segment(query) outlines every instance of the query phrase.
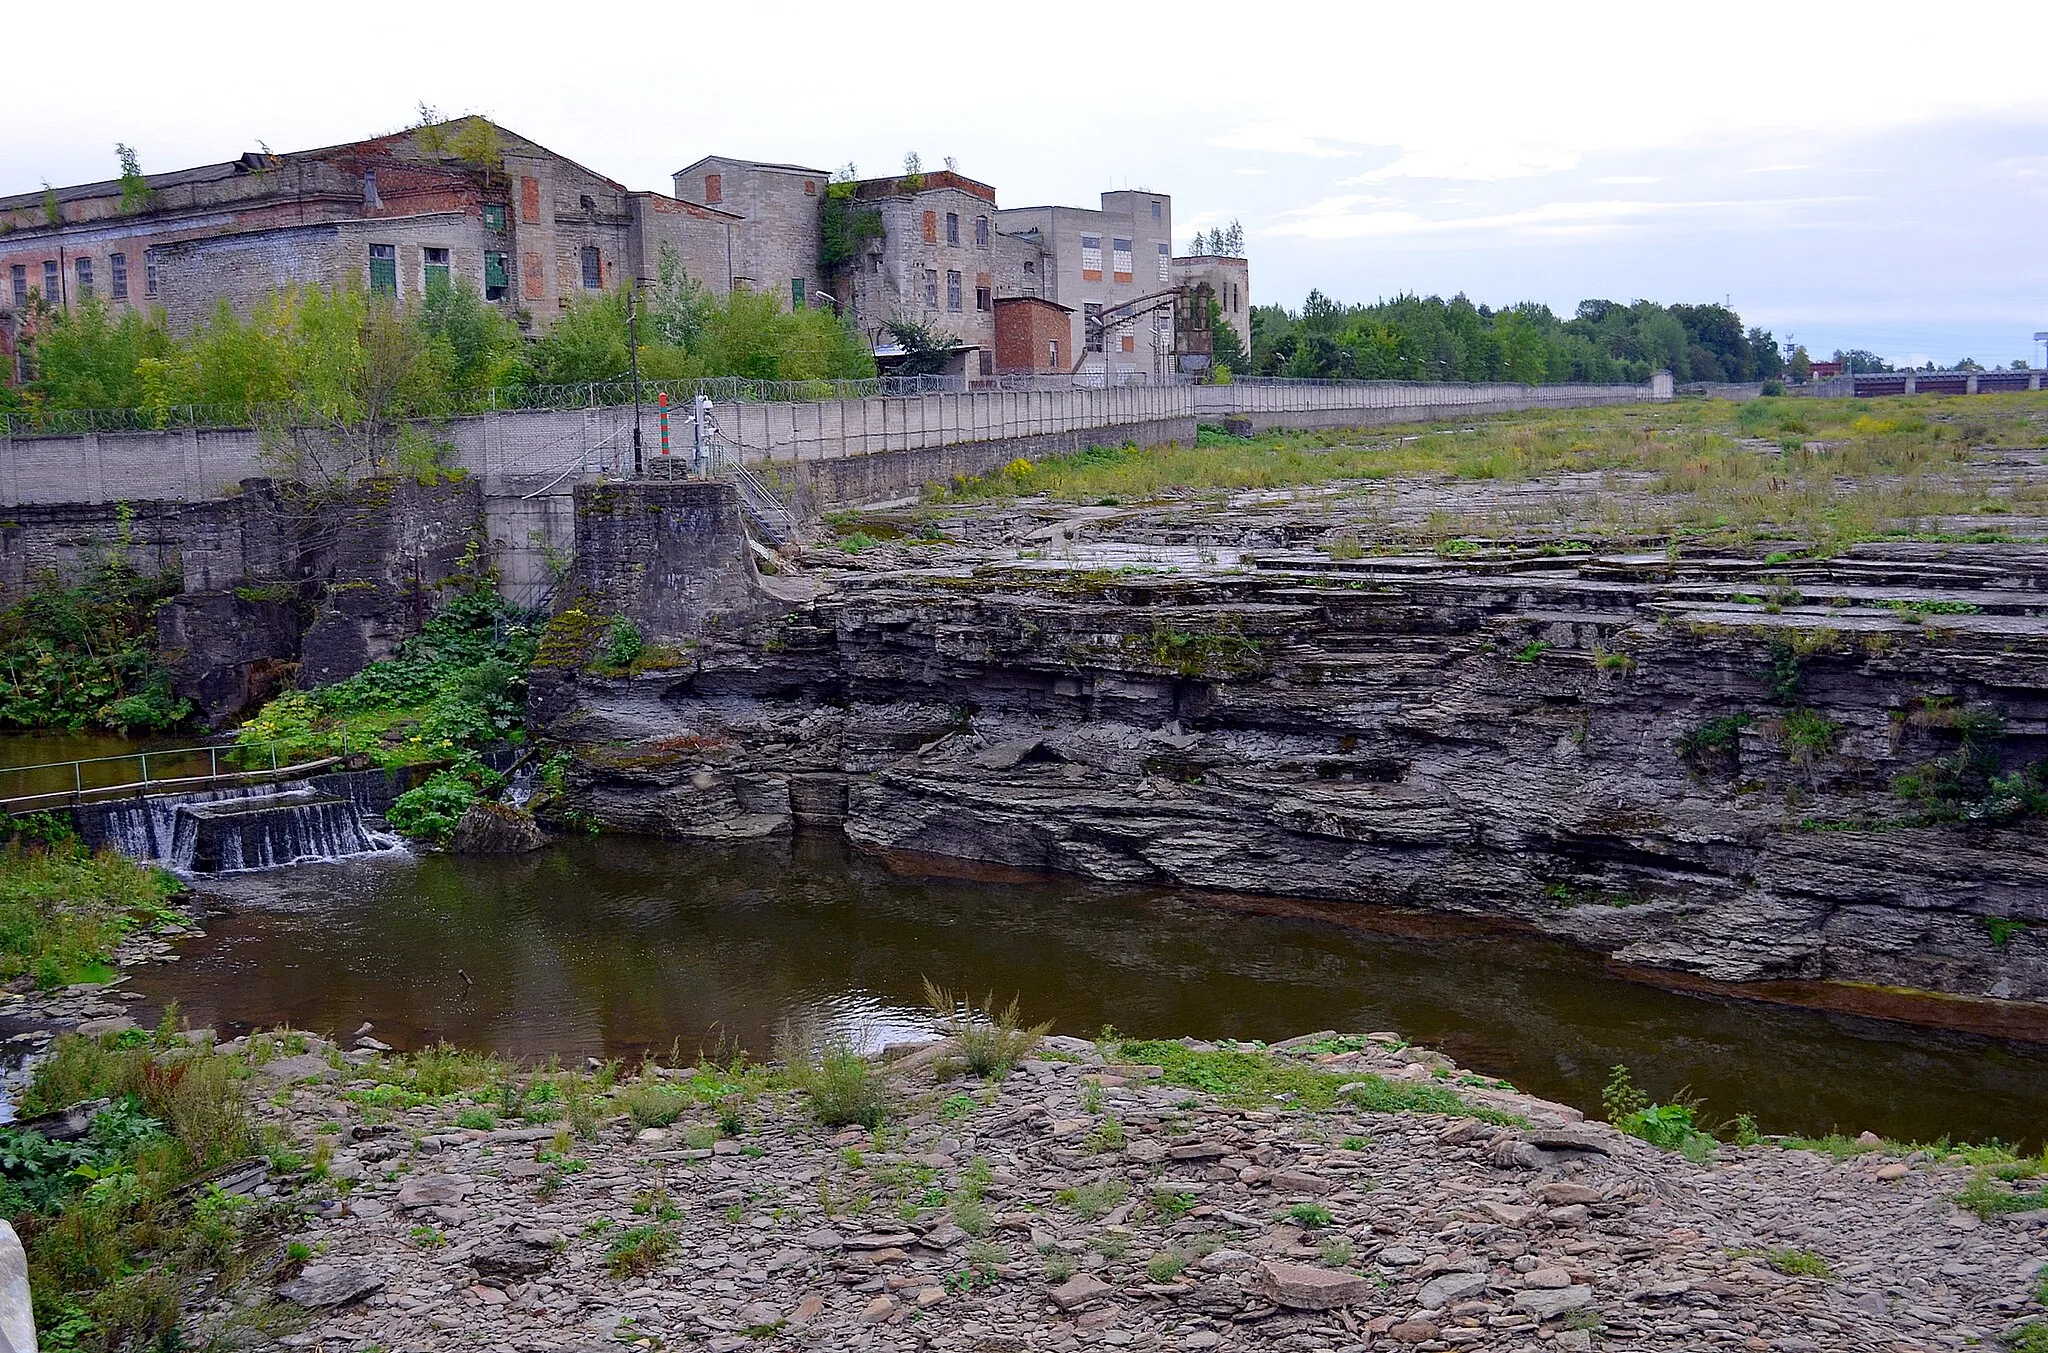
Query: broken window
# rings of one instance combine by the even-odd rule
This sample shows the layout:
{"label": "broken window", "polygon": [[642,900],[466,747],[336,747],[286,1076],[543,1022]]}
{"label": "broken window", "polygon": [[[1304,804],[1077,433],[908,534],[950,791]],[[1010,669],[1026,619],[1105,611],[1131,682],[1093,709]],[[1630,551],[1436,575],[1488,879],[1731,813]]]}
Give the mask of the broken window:
{"label": "broken window", "polygon": [[145,276],[144,283],[145,296],[154,297],[158,292],[158,266],[156,254],[153,250],[146,250],[144,257]]}
{"label": "broken window", "polygon": [[976,307],[978,311],[987,312],[992,311],[992,290],[989,286],[976,287]]}
{"label": "broken window", "polygon": [[993,375],[993,365],[994,355],[992,351],[984,349],[979,352],[979,374],[985,377]]}
{"label": "broken window", "polygon": [[801,311],[806,308],[806,280],[802,277],[793,277],[790,284],[791,290],[791,303],[793,312]]}
{"label": "broken window", "polygon": [[990,246],[991,239],[989,219],[985,216],[976,217],[975,242],[978,247],[986,248]]}
{"label": "broken window", "polygon": [[1048,340],[1048,371],[1060,371],[1060,344],[1058,340]]}
{"label": "broken window", "polygon": [[115,252],[110,255],[110,281],[112,298],[126,301],[129,295],[127,266],[125,252]]}
{"label": "broken window", "polygon": [[487,251],[484,256],[485,300],[496,301],[504,299],[509,292],[508,257],[504,251]]}
{"label": "broken window", "polygon": [[928,210],[923,212],[922,217],[923,239],[925,243],[932,244],[937,243],[937,215],[935,211]]}
{"label": "broken window", "polygon": [[27,266],[23,264],[13,264],[10,271],[13,304],[17,308],[24,308],[28,305],[29,287],[27,277]]}
{"label": "broken window", "polygon": [[444,247],[426,247],[423,251],[423,289],[425,294],[432,295],[439,291],[444,291],[450,286],[450,250]]}
{"label": "broken window", "polygon": [[1170,283],[1170,249],[1168,244],[1160,242],[1157,246],[1157,280],[1161,283]]}
{"label": "broken window", "polygon": [[601,253],[598,246],[583,246],[580,251],[581,284],[584,289],[593,290],[601,290],[603,285]]}
{"label": "broken window", "polygon": [[81,256],[75,259],[76,278],[78,297],[81,301],[89,300],[94,295],[94,272],[92,260],[88,257]]}
{"label": "broken window", "polygon": [[1132,241],[1125,239],[1112,240],[1113,247],[1112,258],[1113,281],[1121,283],[1132,282],[1133,268],[1133,258]]}
{"label": "broken window", "polygon": [[369,244],[369,283],[371,293],[396,296],[398,290],[397,281],[395,246],[390,244],[374,244]]}
{"label": "broken window", "polygon": [[1083,302],[1085,351],[1100,353],[1103,349],[1103,335],[1101,321],[1102,305],[1098,302]]}
{"label": "broken window", "polygon": [[363,202],[366,209],[380,209],[382,205],[377,186],[375,170],[364,171],[362,183]]}
{"label": "broken window", "polygon": [[1156,221],[1161,219],[1162,215],[1162,204],[1156,200],[1151,202],[1151,218]]}
{"label": "broken window", "polygon": [[44,260],[43,265],[43,299],[50,304],[58,304],[61,300],[61,274],[60,265],[55,260]]}
{"label": "broken window", "polygon": [[946,243],[950,246],[958,246],[960,242],[959,217],[957,213],[949,212],[946,215]]}
{"label": "broken window", "polygon": [[1102,257],[1101,236],[1083,235],[1081,239],[1081,261],[1083,281],[1100,281],[1102,274]]}
{"label": "broken window", "polygon": [[485,228],[494,231],[502,231],[506,229],[507,219],[507,208],[501,204],[485,204],[482,208],[482,221]]}
{"label": "broken window", "polygon": [[926,269],[924,275],[924,301],[927,308],[936,309],[938,304],[938,275],[936,270]]}
{"label": "broken window", "polygon": [[959,312],[962,308],[962,275],[959,271],[949,270],[946,275],[946,308],[950,311]]}

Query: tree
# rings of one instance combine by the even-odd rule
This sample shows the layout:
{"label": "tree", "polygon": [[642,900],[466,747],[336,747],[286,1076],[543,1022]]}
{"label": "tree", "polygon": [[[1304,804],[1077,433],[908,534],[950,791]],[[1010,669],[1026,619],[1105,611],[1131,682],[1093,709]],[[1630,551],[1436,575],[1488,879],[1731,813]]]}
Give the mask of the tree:
{"label": "tree", "polygon": [[903,375],[934,375],[944,373],[961,345],[958,339],[911,321],[896,320],[888,323],[886,327],[892,339],[904,349],[905,355],[896,368]]}
{"label": "tree", "polygon": [[1794,344],[1790,356],[1785,363],[1785,376],[1794,384],[1806,384],[1811,378],[1811,359],[1804,345]]}
{"label": "tree", "polygon": [[1854,349],[1846,351],[1836,349],[1832,358],[1839,363],[1844,374],[1887,373],[1894,370],[1892,365],[1867,350]]}
{"label": "tree", "polygon": [[120,209],[123,214],[132,215],[150,210],[155,205],[155,196],[140,168],[137,153],[128,145],[116,142],[115,147],[120,168]]}

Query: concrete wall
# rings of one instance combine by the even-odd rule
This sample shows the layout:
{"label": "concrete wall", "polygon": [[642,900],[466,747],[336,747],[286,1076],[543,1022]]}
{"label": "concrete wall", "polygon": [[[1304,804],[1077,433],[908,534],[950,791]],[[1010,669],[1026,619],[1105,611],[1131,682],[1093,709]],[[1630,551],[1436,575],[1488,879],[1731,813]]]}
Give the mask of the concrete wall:
{"label": "concrete wall", "polygon": [[1202,422],[1220,422],[1249,434],[1272,430],[1360,427],[1550,407],[1575,407],[1668,400],[1673,394],[1670,376],[1662,373],[1644,385],[1559,385],[1531,386],[1507,383],[1460,385],[1377,383],[1310,385],[1290,383],[1249,383],[1191,387],[1195,409]]}

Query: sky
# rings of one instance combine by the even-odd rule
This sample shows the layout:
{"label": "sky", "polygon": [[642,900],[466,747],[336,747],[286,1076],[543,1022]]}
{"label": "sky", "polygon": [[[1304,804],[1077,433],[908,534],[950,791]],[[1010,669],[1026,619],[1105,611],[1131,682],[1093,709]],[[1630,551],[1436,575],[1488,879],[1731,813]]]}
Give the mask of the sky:
{"label": "sky", "polygon": [[[1851,9],[1763,5],[1298,3],[1213,5],[866,9],[799,3],[536,5],[448,0],[425,9],[366,0],[346,10],[199,0],[167,22],[162,6],[104,0],[91,8],[94,31],[129,36],[88,85],[74,60],[12,62],[0,134],[0,194],[115,176],[114,142],[132,144],[149,172],[352,140],[405,126],[423,101],[446,115],[477,112],[634,188],[668,189],[671,172],[707,153],[893,173],[908,150],[995,185],[1001,205],[1091,204],[1105,188],[1138,187],[1172,194],[1178,242],[1233,217],[1244,223],[1255,302],[1297,306],[1312,287],[1342,301],[1457,292],[1496,306],[1535,299],[1567,316],[1581,298],[1717,301],[1819,355],[1850,346],[1909,362],[2044,360],[2032,333],[2048,329],[2048,139],[2048,8],[2033,4],[1979,12],[1868,1]],[[11,30],[14,52],[76,50],[79,17],[46,6]]]}

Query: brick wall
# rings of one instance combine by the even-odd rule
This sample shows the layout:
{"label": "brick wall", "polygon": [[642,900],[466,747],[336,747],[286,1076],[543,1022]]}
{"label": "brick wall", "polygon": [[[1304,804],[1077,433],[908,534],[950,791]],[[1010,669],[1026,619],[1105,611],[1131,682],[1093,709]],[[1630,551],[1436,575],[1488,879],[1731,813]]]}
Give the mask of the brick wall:
{"label": "brick wall", "polygon": [[1039,298],[998,299],[995,311],[995,370],[1000,373],[1056,373],[1071,370],[1074,354],[1070,349],[1071,318],[1062,306]]}

